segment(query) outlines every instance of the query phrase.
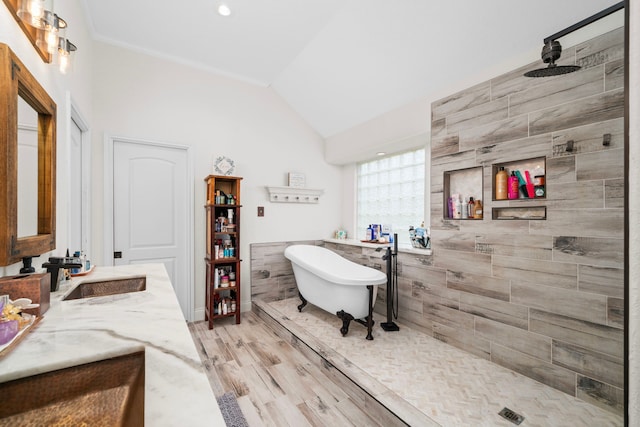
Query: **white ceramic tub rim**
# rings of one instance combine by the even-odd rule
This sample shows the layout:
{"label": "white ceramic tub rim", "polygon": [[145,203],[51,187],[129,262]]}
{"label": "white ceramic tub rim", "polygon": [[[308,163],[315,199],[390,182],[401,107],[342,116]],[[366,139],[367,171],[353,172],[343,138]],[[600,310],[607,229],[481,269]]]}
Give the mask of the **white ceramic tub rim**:
{"label": "white ceramic tub rim", "polygon": [[343,285],[354,285],[358,286],[369,285],[379,285],[387,282],[387,276],[378,270],[355,263],[324,247],[311,245],[293,245],[286,248],[284,254],[286,258],[300,266],[312,272],[316,275],[330,282]]}

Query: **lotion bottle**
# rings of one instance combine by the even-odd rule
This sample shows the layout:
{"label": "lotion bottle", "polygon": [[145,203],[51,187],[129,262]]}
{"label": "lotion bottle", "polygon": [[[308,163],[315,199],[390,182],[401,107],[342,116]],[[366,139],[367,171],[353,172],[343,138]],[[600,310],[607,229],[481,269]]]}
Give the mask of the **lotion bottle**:
{"label": "lotion bottle", "polygon": [[503,166],[501,166],[498,173],[496,174],[495,181],[495,200],[503,200],[507,199],[508,193],[508,175]]}

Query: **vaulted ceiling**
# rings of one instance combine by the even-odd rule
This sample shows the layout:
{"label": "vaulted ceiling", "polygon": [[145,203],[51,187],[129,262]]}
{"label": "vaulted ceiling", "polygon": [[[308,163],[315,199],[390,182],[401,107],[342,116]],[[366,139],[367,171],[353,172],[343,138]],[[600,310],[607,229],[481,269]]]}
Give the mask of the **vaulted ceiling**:
{"label": "vaulted ceiling", "polygon": [[[464,0],[444,1],[422,0],[170,0],[84,0],[94,38],[157,56],[163,57],[264,86],[270,86],[281,96],[322,136],[330,137],[417,99],[428,98],[444,87],[491,69],[512,57],[525,57],[523,64],[538,59],[543,39],[616,3],[612,0]],[[226,18],[217,14],[217,6],[223,2],[230,6],[232,13]]]}

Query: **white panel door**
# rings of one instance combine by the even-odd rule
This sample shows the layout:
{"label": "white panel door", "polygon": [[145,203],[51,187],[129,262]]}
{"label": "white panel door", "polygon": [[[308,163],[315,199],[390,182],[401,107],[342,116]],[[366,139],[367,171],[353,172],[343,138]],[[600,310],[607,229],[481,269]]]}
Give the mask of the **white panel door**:
{"label": "white panel door", "polygon": [[189,318],[189,292],[187,235],[189,231],[187,218],[188,212],[188,156],[185,150],[165,146],[114,140],[113,146],[114,254],[114,264],[164,263],[181,306],[185,319]]}

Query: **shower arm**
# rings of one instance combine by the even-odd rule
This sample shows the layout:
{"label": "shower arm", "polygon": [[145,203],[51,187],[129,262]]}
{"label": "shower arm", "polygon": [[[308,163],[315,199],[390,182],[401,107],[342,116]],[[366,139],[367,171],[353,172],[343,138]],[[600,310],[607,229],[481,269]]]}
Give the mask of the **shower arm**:
{"label": "shower arm", "polygon": [[565,29],[558,32],[544,39],[544,43],[545,45],[552,41],[553,41],[583,27],[590,24],[615,12],[623,8],[625,3],[626,2],[622,1],[607,8],[581,21],[570,26]]}

